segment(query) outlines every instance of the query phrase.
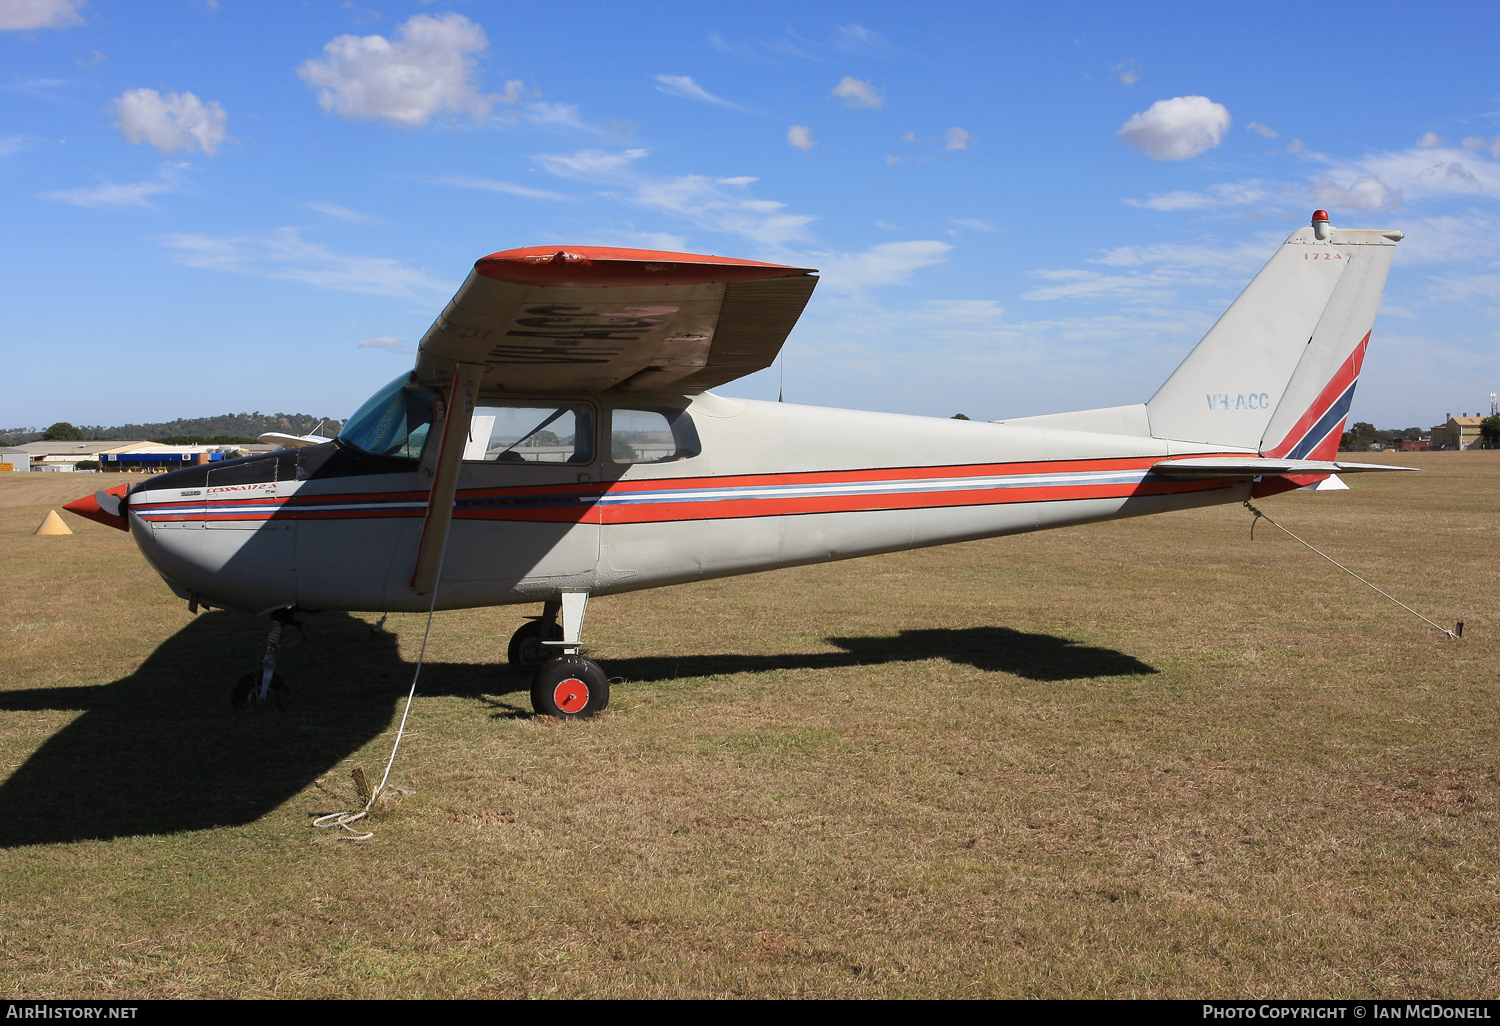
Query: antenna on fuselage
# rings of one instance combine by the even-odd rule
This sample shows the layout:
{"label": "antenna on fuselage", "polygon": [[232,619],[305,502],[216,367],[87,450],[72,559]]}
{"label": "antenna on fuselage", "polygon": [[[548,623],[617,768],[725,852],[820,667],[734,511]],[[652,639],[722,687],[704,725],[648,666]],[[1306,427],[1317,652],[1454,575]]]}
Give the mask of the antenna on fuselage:
{"label": "antenna on fuselage", "polygon": [[780,379],[778,391],[778,404],[784,401],[785,354],[785,347],[779,352],[780,364]]}

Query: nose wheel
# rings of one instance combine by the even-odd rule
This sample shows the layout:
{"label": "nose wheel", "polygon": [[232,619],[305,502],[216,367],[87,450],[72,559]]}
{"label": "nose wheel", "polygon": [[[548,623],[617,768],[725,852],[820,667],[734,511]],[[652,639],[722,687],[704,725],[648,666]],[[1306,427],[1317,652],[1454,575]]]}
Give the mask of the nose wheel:
{"label": "nose wheel", "polygon": [[540,666],[551,655],[543,645],[543,641],[559,642],[563,639],[563,626],[544,617],[528,621],[513,634],[508,644],[507,659],[510,666],[519,669],[532,669]]}
{"label": "nose wheel", "polygon": [[279,674],[273,674],[263,696],[263,675],[261,671],[252,671],[241,675],[237,680],[230,693],[230,702],[233,707],[242,709],[280,705],[289,697],[289,688],[284,678]]}
{"label": "nose wheel", "polygon": [[566,719],[578,719],[587,718],[607,708],[609,697],[609,681],[602,668],[591,660],[578,655],[562,655],[550,659],[541,666],[533,680],[531,691],[533,707],[537,714]]}
{"label": "nose wheel", "polygon": [[277,655],[281,644],[284,627],[289,624],[301,632],[302,626],[295,618],[295,607],[274,611],[261,670],[244,673],[238,678],[230,694],[230,703],[234,708],[268,707],[281,704],[290,696],[285,679],[276,672]]}

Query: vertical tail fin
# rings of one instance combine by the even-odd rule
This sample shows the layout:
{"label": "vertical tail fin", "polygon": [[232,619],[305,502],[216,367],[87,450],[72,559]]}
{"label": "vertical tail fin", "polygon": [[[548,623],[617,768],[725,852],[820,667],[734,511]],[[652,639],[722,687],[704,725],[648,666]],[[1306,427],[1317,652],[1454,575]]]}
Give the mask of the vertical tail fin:
{"label": "vertical tail fin", "polygon": [[1405,236],[1395,231],[1344,230],[1330,227],[1325,212],[1317,211],[1312,226],[1293,233],[1146,406],[1152,436],[1248,449],[1279,457],[1330,459],[1337,448],[1368,343],[1396,243]]}

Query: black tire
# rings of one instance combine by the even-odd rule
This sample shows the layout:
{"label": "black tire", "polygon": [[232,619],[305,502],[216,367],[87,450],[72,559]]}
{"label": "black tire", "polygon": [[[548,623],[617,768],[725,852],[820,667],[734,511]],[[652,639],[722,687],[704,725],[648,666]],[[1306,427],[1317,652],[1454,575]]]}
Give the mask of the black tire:
{"label": "black tire", "polygon": [[[262,671],[256,670],[240,675],[230,693],[230,704],[235,708],[241,709],[257,707],[256,699],[262,682]],[[279,705],[289,698],[289,689],[285,680],[278,674],[273,674],[265,707],[270,707]]]}
{"label": "black tire", "polygon": [[531,692],[534,711],[538,714],[567,719],[587,718],[607,709],[609,698],[609,681],[601,666],[588,659],[573,654],[553,658],[542,665],[533,680]]}
{"label": "black tire", "polygon": [[[541,636],[542,620],[530,620],[519,628],[512,636],[509,642],[507,652],[507,661],[511,667],[525,669],[533,669],[542,665],[551,655],[540,642],[544,640]],[[558,641],[563,640],[563,630],[561,625],[554,622],[545,640]]]}

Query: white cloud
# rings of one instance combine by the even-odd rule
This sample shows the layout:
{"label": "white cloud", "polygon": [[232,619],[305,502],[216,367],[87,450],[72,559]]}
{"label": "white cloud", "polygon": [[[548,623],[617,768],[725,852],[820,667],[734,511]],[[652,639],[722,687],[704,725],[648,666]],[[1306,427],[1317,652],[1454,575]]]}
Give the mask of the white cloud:
{"label": "white cloud", "polygon": [[989,223],[982,220],[971,218],[950,218],[949,221],[954,224],[975,230],[991,233],[998,233],[1002,230]]}
{"label": "white cloud", "polygon": [[1252,180],[1246,182],[1217,184],[1202,192],[1180,190],[1154,195],[1144,200],[1129,198],[1122,201],[1126,204],[1135,207],[1165,212],[1206,209],[1228,206],[1254,204],[1273,196],[1273,192],[1261,181]]}
{"label": "white cloud", "polygon": [[[1367,176],[1376,179],[1395,194],[1413,202],[1449,198],[1472,199],[1479,195],[1500,196],[1500,165],[1481,152],[1453,147],[1435,149],[1413,149],[1375,154],[1345,162],[1326,160],[1330,177],[1342,185]],[[1388,200],[1382,209],[1393,209],[1394,203]],[[1363,196],[1366,205],[1357,208],[1369,210],[1368,196]]]}
{"label": "white cloud", "polygon": [[312,202],[304,205],[309,209],[348,223],[363,224],[375,223],[376,219],[372,217],[335,204],[322,202]]}
{"label": "white cloud", "polygon": [[1248,131],[1258,134],[1265,138],[1275,138],[1279,137],[1279,133],[1268,126],[1257,121],[1252,120],[1246,127]]}
{"label": "white cloud", "polygon": [[159,94],[156,90],[143,88],[127,91],[114,101],[116,123],[127,141],[133,143],[148,142],[166,156],[182,150],[200,149],[207,155],[213,155],[226,136],[226,113],[218,102],[204,103],[191,92]]}
{"label": "white cloud", "polygon": [[62,28],[83,24],[84,20],[78,13],[78,8],[84,5],[85,0],[0,0],[0,30],[28,30],[44,28]]}
{"label": "white cloud", "polygon": [[880,109],[884,103],[884,95],[869,82],[845,76],[834,89],[832,94],[845,100],[847,106],[857,109]]}
{"label": "white cloud", "polygon": [[928,300],[918,304],[923,308],[944,319],[975,324],[984,324],[1004,315],[1004,309],[998,306],[995,300]]}
{"label": "white cloud", "polygon": [[1478,136],[1468,136],[1462,142],[1462,147],[1467,151],[1479,151],[1488,152],[1490,156],[1500,159],[1500,136],[1489,138]]}
{"label": "white cloud", "polygon": [[0,139],[0,157],[13,155],[27,149],[26,138],[20,135],[13,135]]}
{"label": "white cloud", "polygon": [[567,201],[574,201],[576,197],[550,191],[531,188],[500,180],[453,175],[427,179],[430,184],[465,189],[496,192],[536,199]]}
{"label": "white cloud", "polygon": [[700,101],[736,110],[743,109],[738,105],[709,93],[694,82],[692,78],[688,76],[658,75],[654,77],[658,83],[658,91],[671,95]]}
{"label": "white cloud", "polygon": [[592,131],[592,127],[582,121],[576,105],[554,104],[542,102],[535,102],[528,107],[526,116],[534,123],[544,126],[568,128],[583,131]]}
{"label": "white cloud", "polygon": [[974,138],[966,129],[955,127],[947,130],[945,134],[946,142],[944,151],[966,150]]}
{"label": "white cloud", "polygon": [[374,349],[404,354],[411,354],[416,351],[405,340],[389,336],[374,336],[362,340],[357,343],[357,348]]}
{"label": "white cloud", "polygon": [[1185,160],[1218,146],[1231,123],[1231,117],[1225,107],[1202,96],[1185,96],[1155,102],[1147,111],[1136,114],[1121,127],[1117,137],[1156,160]]}
{"label": "white cloud", "polygon": [[836,27],[835,45],[842,50],[869,56],[877,56],[882,57],[891,55],[895,49],[879,33],[857,24]]}
{"label": "white cloud", "polygon": [[1113,298],[1133,303],[1156,302],[1179,306],[1178,291],[1184,288],[1208,288],[1231,297],[1266,263],[1282,236],[1269,232],[1260,238],[1232,244],[1176,244],[1172,243],[1114,247],[1088,262],[1126,271],[1109,273],[1085,269],[1043,269],[1031,273],[1049,284],[1024,292],[1022,298],[1035,301]]}
{"label": "white cloud", "polygon": [[318,88],[318,100],[324,110],[349,120],[381,120],[404,127],[425,126],[434,115],[449,111],[482,120],[496,102],[513,102],[521,96],[521,80],[508,82],[505,94],[480,94],[476,81],[477,58],[488,49],[488,40],[481,26],[458,14],[448,13],[440,16],[415,15],[399,27],[395,40],[379,36],[339,36],[324,47],[324,58],[307,61],[297,69],[302,80]]}
{"label": "white cloud", "polygon": [[1489,273],[1472,275],[1446,277],[1433,279],[1429,292],[1429,299],[1441,302],[1462,302],[1476,297],[1491,300],[1500,299],[1500,274]]}
{"label": "white cloud", "polygon": [[1400,226],[1407,236],[1396,250],[1396,260],[1403,265],[1430,263],[1458,263],[1472,265],[1477,261],[1492,261],[1500,257],[1500,218],[1477,210],[1470,210],[1460,214],[1429,217],[1416,221],[1403,220]]}
{"label": "white cloud", "polygon": [[302,239],[297,228],[283,228],[259,235],[217,237],[193,233],[169,234],[161,240],[180,263],[195,267],[275,279],[294,280],[333,290],[387,297],[401,297],[426,303],[443,301],[453,293],[453,285],[392,259],[341,254]]}
{"label": "white cloud", "polygon": [[1287,154],[1296,154],[1302,152],[1306,146],[1302,139],[1293,139],[1286,147]]}
{"label": "white cloud", "polygon": [[1041,270],[1033,272],[1033,276],[1054,283],[1022,293],[1021,298],[1034,301],[1047,301],[1061,299],[1121,298],[1138,301],[1146,300],[1163,301],[1170,299],[1175,295],[1174,289],[1145,275],[1110,275],[1079,269]]}
{"label": "white cloud", "polygon": [[1417,148],[1422,149],[1431,149],[1443,147],[1446,141],[1435,133],[1431,131],[1427,131],[1416,143]]}
{"label": "white cloud", "polygon": [[1122,62],[1122,63],[1110,65],[1110,70],[1117,73],[1122,84],[1132,86],[1143,77],[1132,62]]}
{"label": "white cloud", "polygon": [[817,145],[811,136],[811,131],[808,126],[794,125],[789,128],[787,134],[787,140],[789,144],[805,151],[809,151]]}
{"label": "white cloud", "polygon": [[903,284],[915,270],[943,262],[953,247],[940,241],[925,240],[878,244],[860,253],[817,252],[805,255],[810,265],[819,268],[821,276],[820,287],[826,291],[853,292],[869,287]]}
{"label": "white cloud", "polygon": [[683,237],[673,233],[610,229],[579,237],[570,235],[566,238],[555,237],[549,241],[562,245],[598,245],[675,252],[688,252],[688,241]]}
{"label": "white cloud", "polygon": [[1316,202],[1319,206],[1363,211],[1376,210],[1392,210],[1399,206],[1403,198],[1401,190],[1393,190],[1373,175],[1361,175],[1346,187],[1327,177],[1318,179],[1315,185]]}
{"label": "white cloud", "polygon": [[[1258,271],[1274,250],[1275,243],[1271,238],[1228,245],[1158,243],[1142,246],[1117,246],[1088,262],[1118,267],[1152,265],[1161,266],[1164,274],[1201,284],[1240,278]],[[1205,268],[1227,272],[1224,278],[1206,278],[1201,274]]]}
{"label": "white cloud", "polygon": [[777,246],[807,237],[806,226],[815,218],[783,212],[786,204],[776,201],[755,199],[746,193],[747,184],[755,179],[716,179],[699,175],[685,175],[667,178],[648,179],[635,183],[626,200],[645,208],[682,217],[704,229],[736,235],[764,245]]}
{"label": "white cloud", "polygon": [[620,152],[612,152],[596,150],[582,150],[569,155],[557,154],[542,154],[531,157],[545,170],[557,176],[599,182],[611,181],[634,174],[631,165],[649,154],[646,149],[631,149]]}
{"label": "white cloud", "polygon": [[158,194],[176,191],[177,186],[166,179],[132,183],[105,183],[95,186],[41,193],[41,197],[87,208],[113,208],[122,209],[131,207],[152,208],[149,197]]}
{"label": "white cloud", "polygon": [[785,203],[753,198],[746,189],[758,180],[748,176],[717,178],[702,175],[652,176],[635,170],[634,164],[648,154],[643,148],[617,152],[585,150],[570,154],[543,154],[532,157],[543,169],[561,177],[589,181],[611,187],[609,195],[628,204],[684,219],[704,229],[739,236],[772,248],[807,237],[806,227],[814,217],[785,213]]}

